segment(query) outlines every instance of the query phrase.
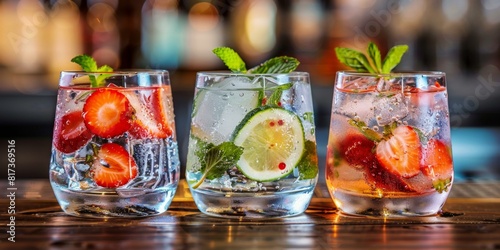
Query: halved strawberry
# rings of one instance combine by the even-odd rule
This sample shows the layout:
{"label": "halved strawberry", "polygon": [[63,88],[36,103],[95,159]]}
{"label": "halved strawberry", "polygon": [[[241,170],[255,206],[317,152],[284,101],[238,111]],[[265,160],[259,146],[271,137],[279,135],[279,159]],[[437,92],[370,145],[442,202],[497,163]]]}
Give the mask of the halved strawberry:
{"label": "halved strawberry", "polygon": [[443,142],[439,140],[435,139],[430,139],[427,144],[422,153],[421,170],[423,174],[431,179],[433,184],[434,188],[440,192],[446,189],[451,182],[453,173],[453,162],[452,158],[451,153],[447,145]]}
{"label": "halved strawberry", "polygon": [[367,183],[373,187],[383,190],[385,192],[404,192],[413,191],[400,177],[390,172],[386,168],[382,167],[375,159],[370,166],[365,166],[365,172],[364,172]]}
{"label": "halved strawberry", "polygon": [[163,128],[162,123],[156,119],[155,114],[156,107],[155,106],[154,97],[156,90],[152,91],[143,90],[138,92],[124,92],[135,111],[135,117],[131,128],[129,131],[133,137],[142,139],[147,138],[165,138],[168,136],[166,132]]}
{"label": "halved strawberry", "polygon": [[397,176],[405,178],[409,178],[417,175],[420,171],[421,148],[419,136],[415,130],[409,126],[399,126],[392,131],[392,134],[387,136],[386,138],[379,142],[376,148],[376,157],[382,167],[386,168],[388,171]]}
{"label": "halved strawberry", "polygon": [[92,170],[92,175],[96,184],[102,187],[109,188],[116,188],[124,185],[137,176],[138,170],[137,166],[134,160],[121,145],[114,143],[108,143],[103,145],[99,150],[97,156],[94,160]]}
{"label": "halved strawberry", "polygon": [[85,126],[81,111],[74,111],[69,113],[68,113],[63,116],[55,121],[55,125],[53,143],[56,148],[60,151],[64,153],[70,153],[74,152],[89,142],[93,135]]}
{"label": "halved strawberry", "polygon": [[347,161],[351,166],[358,167],[368,167],[372,166],[375,159],[374,151],[375,145],[374,141],[370,140],[365,136],[357,133],[347,135],[340,143],[339,146],[340,156]]}
{"label": "halved strawberry", "polygon": [[[165,88],[167,87],[160,87],[156,89],[155,89],[152,96],[153,112],[154,116],[159,123],[161,128],[166,134],[167,136],[171,136],[172,134],[172,130],[170,126],[169,115],[173,115],[174,114],[169,114],[169,111],[165,105],[165,99],[170,97],[165,92],[169,90]],[[171,99],[168,99],[169,102],[171,102]]]}
{"label": "halved strawberry", "polygon": [[134,111],[127,98],[115,89],[107,88],[100,88],[93,92],[87,99],[83,109],[83,116],[85,124],[91,132],[101,137],[110,138],[118,136],[127,131],[131,127]]}

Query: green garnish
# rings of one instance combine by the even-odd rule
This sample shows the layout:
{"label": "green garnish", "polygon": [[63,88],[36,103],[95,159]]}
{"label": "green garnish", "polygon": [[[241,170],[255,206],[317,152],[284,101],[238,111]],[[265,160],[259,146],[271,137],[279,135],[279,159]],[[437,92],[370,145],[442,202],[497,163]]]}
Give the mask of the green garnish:
{"label": "green garnish", "polygon": [[247,71],[249,72],[247,73],[260,74],[289,73],[295,70],[298,66],[300,64],[298,60],[292,57],[284,56],[280,56],[282,57],[276,57],[268,60],[253,68]]}
{"label": "green garnish", "polygon": [[[232,49],[228,47],[218,47],[213,49],[213,53],[221,59],[228,68],[230,70],[235,73],[262,74],[280,74],[289,73],[293,71],[297,68],[300,63],[296,58],[285,56],[275,57],[268,60],[249,70],[246,69],[246,65],[237,52]],[[275,106],[279,106],[278,103],[281,97],[282,91],[288,89],[293,85],[289,84],[283,84],[272,94],[267,102],[268,103]],[[263,87],[267,90],[271,89],[269,88]]]}
{"label": "green garnish", "polygon": [[247,71],[245,63],[241,58],[237,52],[232,49],[228,47],[220,47],[213,49],[213,53],[221,59],[230,71],[237,73],[269,74],[288,73],[292,72],[297,68],[299,64],[298,60],[292,57],[284,56],[277,57],[270,59]]}
{"label": "green garnish", "polygon": [[266,104],[270,106],[278,107],[282,106],[280,104],[281,96],[284,90],[287,90],[291,88],[292,86],[291,82],[286,84],[280,85],[277,87],[276,87],[274,91],[268,99]]}
{"label": "green garnish", "polygon": [[202,184],[205,179],[214,179],[223,176],[226,171],[230,168],[236,164],[240,157],[243,152],[243,148],[235,145],[233,142],[224,142],[216,146],[212,143],[208,143],[198,140],[198,148],[195,154],[199,158],[201,167],[200,166],[200,170],[203,174],[199,181],[191,186],[196,189]]}
{"label": "green garnish", "polygon": [[219,57],[224,63],[232,72],[241,73],[245,73],[247,72],[245,63],[241,58],[237,52],[236,52],[232,49],[228,47],[219,47],[214,49],[213,48],[213,53]]}
{"label": "green garnish", "polygon": [[[100,73],[106,73],[113,72],[113,68],[107,65],[104,65],[100,67],[98,67],[96,61],[90,56],[83,54],[85,55],[79,55],[71,59],[71,62],[73,62],[81,66],[82,68],[85,72]],[[104,80],[110,76],[110,74],[100,74],[96,77],[93,75],[89,75],[89,78],[91,82],[91,86],[94,87],[99,87],[104,85]]]}
{"label": "green garnish", "polygon": [[339,61],[345,65],[354,69],[359,72],[367,72],[377,74],[388,74],[400,63],[401,59],[404,54],[408,49],[408,45],[397,45],[391,48],[382,63],[380,51],[377,46],[371,41],[368,46],[367,53],[371,61],[371,63],[367,58],[364,53],[352,49],[340,47],[335,48],[336,55]]}
{"label": "green garnish", "polygon": [[316,145],[314,142],[307,140],[305,143],[305,151],[303,156],[301,160],[298,164],[299,176],[299,178],[303,180],[308,179],[312,179],[316,177],[318,173],[319,169],[318,168],[318,161],[317,156]]}
{"label": "green garnish", "polygon": [[438,193],[447,192],[449,187],[451,186],[451,178],[447,178],[449,179],[440,179],[433,181],[433,187]]}

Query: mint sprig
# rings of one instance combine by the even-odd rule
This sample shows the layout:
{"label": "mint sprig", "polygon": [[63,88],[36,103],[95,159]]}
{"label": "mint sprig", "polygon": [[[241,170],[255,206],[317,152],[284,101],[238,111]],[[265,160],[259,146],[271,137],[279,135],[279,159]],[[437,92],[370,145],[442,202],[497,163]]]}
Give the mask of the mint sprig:
{"label": "mint sprig", "polygon": [[241,58],[237,52],[232,49],[228,47],[218,47],[213,49],[213,53],[221,59],[230,71],[237,73],[267,74],[272,74],[289,73],[293,71],[297,68],[300,63],[297,59],[292,57],[286,56],[275,57],[268,60],[254,67],[247,71],[245,62]]}
{"label": "mint sprig", "polygon": [[285,56],[282,56],[278,57],[272,58],[249,70],[248,69],[248,73],[257,74],[272,74],[285,73],[289,73],[293,71],[297,68],[300,63],[299,62],[296,58]]}
{"label": "mint sprig", "polygon": [[[113,72],[113,68],[107,65],[104,65],[100,67],[98,67],[96,62],[91,56],[83,54],[84,55],[79,55],[71,59],[71,62],[73,62],[81,66],[82,68],[85,72],[98,73],[103,72],[101,73],[106,73]],[[91,86],[94,87],[100,87],[104,85],[105,81],[105,79],[109,77],[111,75],[109,74],[99,74],[97,77],[93,75],[89,75],[89,78],[91,82]]]}
{"label": "mint sprig", "polygon": [[367,72],[377,74],[387,74],[391,72],[400,62],[404,54],[408,49],[408,45],[397,45],[391,48],[385,57],[383,61],[382,60],[380,51],[376,45],[372,42],[370,42],[367,49],[368,59],[363,52],[357,51],[352,49],[340,47],[335,48],[335,52],[337,57],[340,62],[349,67],[350,67],[359,72]]}
{"label": "mint sprig", "polygon": [[228,47],[219,47],[214,49],[213,48],[213,53],[221,59],[224,63],[232,72],[239,73],[245,73],[247,72],[245,63],[241,58],[237,52],[236,52],[232,49]]}
{"label": "mint sprig", "polygon": [[300,172],[299,177],[301,180],[317,178],[316,177],[319,171],[317,155],[316,145],[313,141],[307,140],[305,143],[305,152],[301,160],[298,164],[299,174]]}
{"label": "mint sprig", "polygon": [[208,143],[198,140],[198,147],[195,153],[200,161],[200,170],[203,174],[199,181],[191,186],[194,189],[198,188],[204,181],[206,179],[213,179],[221,177],[227,170],[236,164],[240,157],[243,152],[243,148],[235,145],[233,142],[224,142],[216,146],[212,143]]}

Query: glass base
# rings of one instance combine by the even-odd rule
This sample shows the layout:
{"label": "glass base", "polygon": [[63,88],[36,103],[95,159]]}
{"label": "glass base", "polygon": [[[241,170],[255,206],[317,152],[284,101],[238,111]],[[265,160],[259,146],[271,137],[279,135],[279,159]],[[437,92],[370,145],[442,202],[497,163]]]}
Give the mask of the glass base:
{"label": "glass base", "polygon": [[199,210],[205,214],[212,216],[227,218],[250,219],[262,219],[279,218],[293,216],[301,214],[307,209],[313,194],[314,186],[310,186],[305,188],[283,192],[252,193],[226,192],[222,192],[206,190],[191,189],[191,193],[196,204]]}
{"label": "glass base", "polygon": [[112,217],[142,217],[158,215],[166,211],[170,205],[176,192],[176,188],[162,189],[156,191],[135,196],[124,197],[119,195],[115,192],[76,192],[53,184],[52,187],[55,195],[60,205],[64,212],[70,215],[81,217],[107,218]]}
{"label": "glass base", "polygon": [[371,196],[363,196],[359,194],[342,190],[334,190],[332,193],[333,200],[340,212],[345,214],[357,216],[390,217],[432,216],[430,215],[435,215],[440,211],[446,200],[449,192],[444,192],[440,193],[436,192],[425,194],[409,196],[398,196],[384,197],[380,198]]}

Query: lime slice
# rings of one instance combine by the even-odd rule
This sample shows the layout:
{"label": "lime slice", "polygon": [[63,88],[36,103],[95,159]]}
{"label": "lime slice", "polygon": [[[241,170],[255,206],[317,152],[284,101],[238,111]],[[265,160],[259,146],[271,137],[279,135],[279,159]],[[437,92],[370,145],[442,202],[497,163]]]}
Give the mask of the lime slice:
{"label": "lime slice", "polygon": [[305,141],[303,128],[299,117],[291,112],[280,108],[258,108],[248,114],[236,129],[233,139],[235,145],[243,147],[244,151],[237,163],[237,165],[241,172],[250,179],[258,181],[272,181],[283,177],[291,173],[301,159],[305,149]]}

